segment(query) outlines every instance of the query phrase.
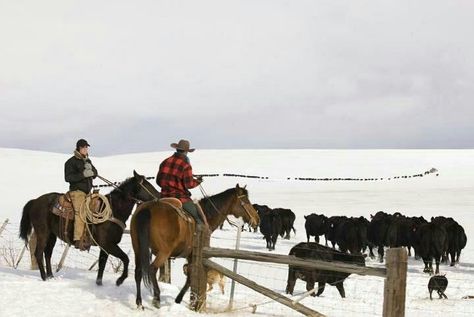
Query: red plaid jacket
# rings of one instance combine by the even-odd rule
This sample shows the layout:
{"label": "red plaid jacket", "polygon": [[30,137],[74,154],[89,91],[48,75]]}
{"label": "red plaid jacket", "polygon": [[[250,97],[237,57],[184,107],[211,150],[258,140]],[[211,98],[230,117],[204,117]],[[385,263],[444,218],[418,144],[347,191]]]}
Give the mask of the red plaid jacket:
{"label": "red plaid jacket", "polygon": [[161,197],[172,197],[177,198],[184,203],[191,200],[191,192],[187,189],[196,188],[199,184],[193,177],[192,168],[186,156],[176,152],[174,155],[164,160],[160,165],[156,180],[157,184],[161,187]]}

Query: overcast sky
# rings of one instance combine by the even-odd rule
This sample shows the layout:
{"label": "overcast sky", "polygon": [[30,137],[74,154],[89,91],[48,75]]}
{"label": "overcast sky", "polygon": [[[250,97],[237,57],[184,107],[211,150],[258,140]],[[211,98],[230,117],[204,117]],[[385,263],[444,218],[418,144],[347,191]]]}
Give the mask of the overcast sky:
{"label": "overcast sky", "polygon": [[474,0],[421,1],[249,0],[171,0],[167,1],[69,0],[0,0],[0,146],[70,153],[78,138],[86,138],[92,146],[93,155],[167,150],[170,143],[186,137],[198,148],[473,148],[474,124]]}

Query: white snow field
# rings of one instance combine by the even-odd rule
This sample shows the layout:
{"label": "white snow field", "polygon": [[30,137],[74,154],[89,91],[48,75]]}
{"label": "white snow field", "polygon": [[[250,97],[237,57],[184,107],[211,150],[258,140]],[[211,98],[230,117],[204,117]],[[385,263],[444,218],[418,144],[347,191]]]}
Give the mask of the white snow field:
{"label": "white snow field", "polygon": [[[367,216],[381,210],[392,213],[397,211],[409,216],[421,215],[428,219],[432,216],[442,215],[455,218],[465,229],[469,240],[456,267],[441,265],[440,271],[448,277],[447,300],[430,300],[427,288],[429,276],[422,272],[423,263],[410,257],[408,270],[406,316],[474,316],[474,301],[461,298],[467,295],[474,295],[474,245],[469,241],[474,233],[474,150],[198,150],[190,155],[195,174],[226,173],[266,176],[270,179],[258,179],[227,177],[206,177],[203,185],[208,193],[215,194],[238,184],[247,185],[252,202],[277,207],[291,208],[296,215],[295,232],[288,241],[279,238],[274,253],[287,254],[292,246],[306,239],[303,216],[315,212],[327,215]],[[129,235],[124,236],[121,245],[132,259],[128,278],[121,287],[115,287],[117,259],[111,259],[107,265],[102,288],[95,285],[96,269],[87,270],[97,258],[98,248],[93,248],[89,253],[70,250],[64,268],[55,274],[55,278],[44,282],[40,279],[39,272],[30,270],[30,261],[27,253],[16,270],[10,266],[24,247],[17,234],[23,206],[28,200],[47,192],[68,190],[63,175],[63,164],[70,155],[11,149],[0,149],[0,193],[0,225],[8,218],[9,222],[0,237],[0,316],[193,316],[197,314],[188,309],[189,292],[182,304],[174,304],[174,298],[185,281],[181,269],[184,259],[172,260],[172,284],[160,283],[162,306],[159,310],[152,307],[150,292],[143,287],[145,311],[136,310],[133,254]],[[336,288],[328,285],[321,297],[304,299],[302,303],[328,316],[376,316],[382,314],[383,294],[383,278],[352,275],[345,280],[346,298],[340,298]],[[198,316],[238,316],[298,316],[299,314],[241,285],[237,285],[233,311],[226,311],[231,282],[227,280],[225,294],[221,295],[217,287],[209,293],[207,312]],[[155,176],[159,163],[172,151],[91,158],[102,176],[117,182],[131,176],[134,169],[145,176]],[[240,261],[238,273],[278,292],[285,294],[287,266]],[[211,245],[234,248],[236,229],[226,224],[223,230],[217,230],[212,234]],[[261,233],[242,232],[241,249],[267,252]],[[338,178],[378,178],[378,181],[318,181],[288,180],[287,177]],[[53,255],[53,265],[57,265],[65,245],[58,242]],[[422,173],[436,167],[438,172],[415,178],[394,178]],[[295,298],[305,290],[305,284],[299,280],[296,285]],[[366,265],[378,267],[383,265],[367,257]],[[231,269],[233,260],[215,260]],[[197,188],[191,191],[196,199],[202,196]],[[250,306],[254,304],[258,306],[254,315]],[[106,193],[111,189],[103,188],[101,192]]]}

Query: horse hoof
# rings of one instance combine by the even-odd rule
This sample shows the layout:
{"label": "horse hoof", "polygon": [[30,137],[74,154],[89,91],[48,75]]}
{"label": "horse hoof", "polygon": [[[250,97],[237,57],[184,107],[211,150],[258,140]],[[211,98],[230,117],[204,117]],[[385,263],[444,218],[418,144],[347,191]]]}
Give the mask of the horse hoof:
{"label": "horse hoof", "polygon": [[160,306],[160,301],[156,299],[153,299],[152,304],[152,305],[158,309],[159,309],[161,305]]}
{"label": "horse hoof", "polygon": [[102,280],[96,280],[96,285],[101,286],[103,285]]}
{"label": "horse hoof", "polygon": [[137,305],[137,310],[139,310],[144,311],[145,309],[143,305],[141,304],[139,305]]}
{"label": "horse hoof", "polygon": [[122,285],[122,284],[124,280],[125,279],[119,278],[118,278],[116,282],[116,286],[118,286]]}

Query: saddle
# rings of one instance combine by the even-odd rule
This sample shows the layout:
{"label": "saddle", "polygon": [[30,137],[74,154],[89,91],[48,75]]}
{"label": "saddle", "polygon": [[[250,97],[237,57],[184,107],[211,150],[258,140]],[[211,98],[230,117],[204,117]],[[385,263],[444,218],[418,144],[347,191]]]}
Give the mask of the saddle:
{"label": "saddle", "polygon": [[[75,214],[71,198],[70,197],[68,192],[64,194],[59,196],[57,201],[52,208],[52,212],[56,215],[60,217],[64,218],[68,220],[74,220],[74,216]],[[89,207],[91,211],[95,213],[101,210],[102,206],[102,202],[97,193],[90,194],[91,200]]]}
{"label": "saddle", "polygon": [[160,198],[159,201],[160,203],[164,203],[169,205],[174,208],[178,215],[188,222],[194,222],[194,219],[184,210],[182,206],[182,202],[179,199],[171,197],[168,197],[164,198]]}
{"label": "saddle", "polygon": [[[59,196],[51,211],[55,215],[59,216],[59,231],[58,229],[59,236],[62,240],[71,243],[69,235],[69,227],[71,223],[74,223],[75,216],[75,212],[73,206],[72,201],[68,192]],[[97,213],[99,211],[103,208],[103,204],[101,198],[100,200],[99,194],[94,192],[95,193],[90,194],[87,196],[90,200],[89,208],[93,213]],[[90,235],[87,230],[84,230],[84,233],[81,239],[85,249],[89,249],[92,243]]]}
{"label": "saddle", "polygon": [[68,193],[62,195],[60,195],[57,200],[52,209],[53,214],[66,219],[69,220],[74,220],[74,211],[71,198],[70,197]]}

